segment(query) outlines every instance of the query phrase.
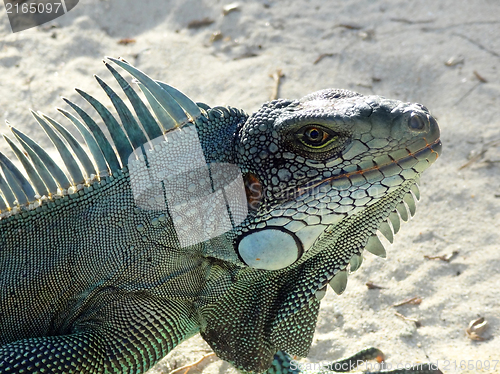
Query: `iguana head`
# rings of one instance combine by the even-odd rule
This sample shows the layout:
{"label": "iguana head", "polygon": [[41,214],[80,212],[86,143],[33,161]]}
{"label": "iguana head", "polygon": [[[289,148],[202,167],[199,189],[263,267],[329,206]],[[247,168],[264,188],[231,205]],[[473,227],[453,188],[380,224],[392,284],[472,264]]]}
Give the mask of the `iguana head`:
{"label": "iguana head", "polygon": [[[276,100],[267,104],[249,118],[239,130],[236,145],[237,162],[243,170],[250,211],[249,217],[241,226],[238,244],[239,255],[248,266],[269,270],[282,269],[297,262],[301,263],[316,252],[321,239],[348,218],[358,215],[388,196],[401,194],[410,196],[408,191],[415,185],[419,174],[435,161],[441,148],[438,125],[427,109],[421,105],[405,103],[376,96],[366,96],[343,90],[330,89],[311,94],[297,101]],[[403,195],[400,200],[385,206],[378,223],[382,223],[403,199]],[[366,240],[378,229],[378,224],[365,232]]]}

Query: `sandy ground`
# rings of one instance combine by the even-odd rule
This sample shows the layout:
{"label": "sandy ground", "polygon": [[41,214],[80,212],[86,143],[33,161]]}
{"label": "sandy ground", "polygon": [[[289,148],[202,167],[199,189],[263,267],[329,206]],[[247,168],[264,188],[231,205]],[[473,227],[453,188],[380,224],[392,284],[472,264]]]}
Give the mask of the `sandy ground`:
{"label": "sandy ground", "polygon": [[[409,101],[419,102],[430,108],[440,122],[444,152],[437,163],[424,174],[421,187],[422,197],[415,218],[403,227],[384,260],[367,255],[361,269],[350,277],[346,292],[339,297],[329,290],[323,302],[314,342],[308,357],[309,362],[323,362],[339,358],[372,344],[387,353],[387,363],[439,362],[444,372],[500,372],[500,326],[500,3],[496,0],[430,0],[414,1],[328,0],[240,1],[238,10],[223,16],[223,7],[229,3],[215,0],[84,0],[68,14],[40,27],[12,34],[4,7],[0,8],[0,118],[8,120],[50,149],[50,144],[29,114],[28,107],[55,115],[54,106],[65,106],[59,97],[64,96],[82,102],[72,88],[76,86],[104,100],[93,74],[112,80],[101,62],[103,56],[122,56],[151,76],[177,87],[194,99],[213,105],[230,105],[253,111],[271,96],[273,80],[268,76],[280,68],[285,75],[280,90],[280,97],[297,98],[322,88],[337,87]],[[162,373],[200,358],[211,350],[199,337],[178,346],[152,373]],[[470,321],[482,316],[489,322],[482,341],[473,341],[466,336],[465,330]],[[226,373],[234,369],[217,359],[198,367],[205,373]],[[415,295],[422,298],[420,305],[390,306]],[[189,28],[190,21],[213,19],[211,24],[198,28]],[[421,322],[421,328],[395,315],[395,311]],[[430,260],[423,257],[453,254],[450,261]],[[369,281],[385,288],[370,291],[364,284]],[[456,368],[462,361],[472,365],[469,370]],[[118,44],[125,38],[134,39],[132,44]],[[216,32],[222,33],[220,40],[210,41]],[[2,122],[0,132],[8,132]]]}

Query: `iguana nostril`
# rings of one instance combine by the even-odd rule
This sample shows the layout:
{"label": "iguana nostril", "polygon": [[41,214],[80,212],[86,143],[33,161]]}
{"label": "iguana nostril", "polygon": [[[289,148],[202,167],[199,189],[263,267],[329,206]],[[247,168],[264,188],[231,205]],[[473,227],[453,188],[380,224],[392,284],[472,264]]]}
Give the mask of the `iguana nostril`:
{"label": "iguana nostril", "polygon": [[425,126],[426,122],[421,116],[416,113],[412,113],[408,122],[408,125],[411,130],[421,131],[425,129]]}

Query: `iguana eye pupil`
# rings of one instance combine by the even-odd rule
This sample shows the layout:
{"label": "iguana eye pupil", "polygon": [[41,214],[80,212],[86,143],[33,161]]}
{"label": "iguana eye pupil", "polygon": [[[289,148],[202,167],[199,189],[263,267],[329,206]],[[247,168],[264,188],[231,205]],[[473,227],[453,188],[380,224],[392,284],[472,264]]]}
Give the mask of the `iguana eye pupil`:
{"label": "iguana eye pupil", "polygon": [[322,149],[328,144],[332,142],[336,137],[332,136],[328,131],[323,129],[319,126],[315,125],[310,125],[300,130],[296,137],[305,145],[309,148]]}
{"label": "iguana eye pupil", "polygon": [[323,144],[330,136],[328,133],[321,129],[317,127],[311,127],[306,129],[304,132],[304,141],[308,144],[314,146],[322,146]]}
{"label": "iguana eye pupil", "polygon": [[321,134],[319,130],[315,128],[308,130],[308,135],[311,140],[316,141],[321,138]]}

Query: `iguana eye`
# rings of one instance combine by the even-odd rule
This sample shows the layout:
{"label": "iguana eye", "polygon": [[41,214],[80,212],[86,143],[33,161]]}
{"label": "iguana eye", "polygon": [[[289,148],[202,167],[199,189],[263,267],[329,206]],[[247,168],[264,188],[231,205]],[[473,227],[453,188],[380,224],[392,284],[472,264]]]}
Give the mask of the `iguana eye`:
{"label": "iguana eye", "polygon": [[321,149],[323,148],[332,142],[338,139],[338,136],[330,133],[321,127],[317,125],[309,125],[304,127],[297,133],[297,137],[301,143],[312,149]]}

